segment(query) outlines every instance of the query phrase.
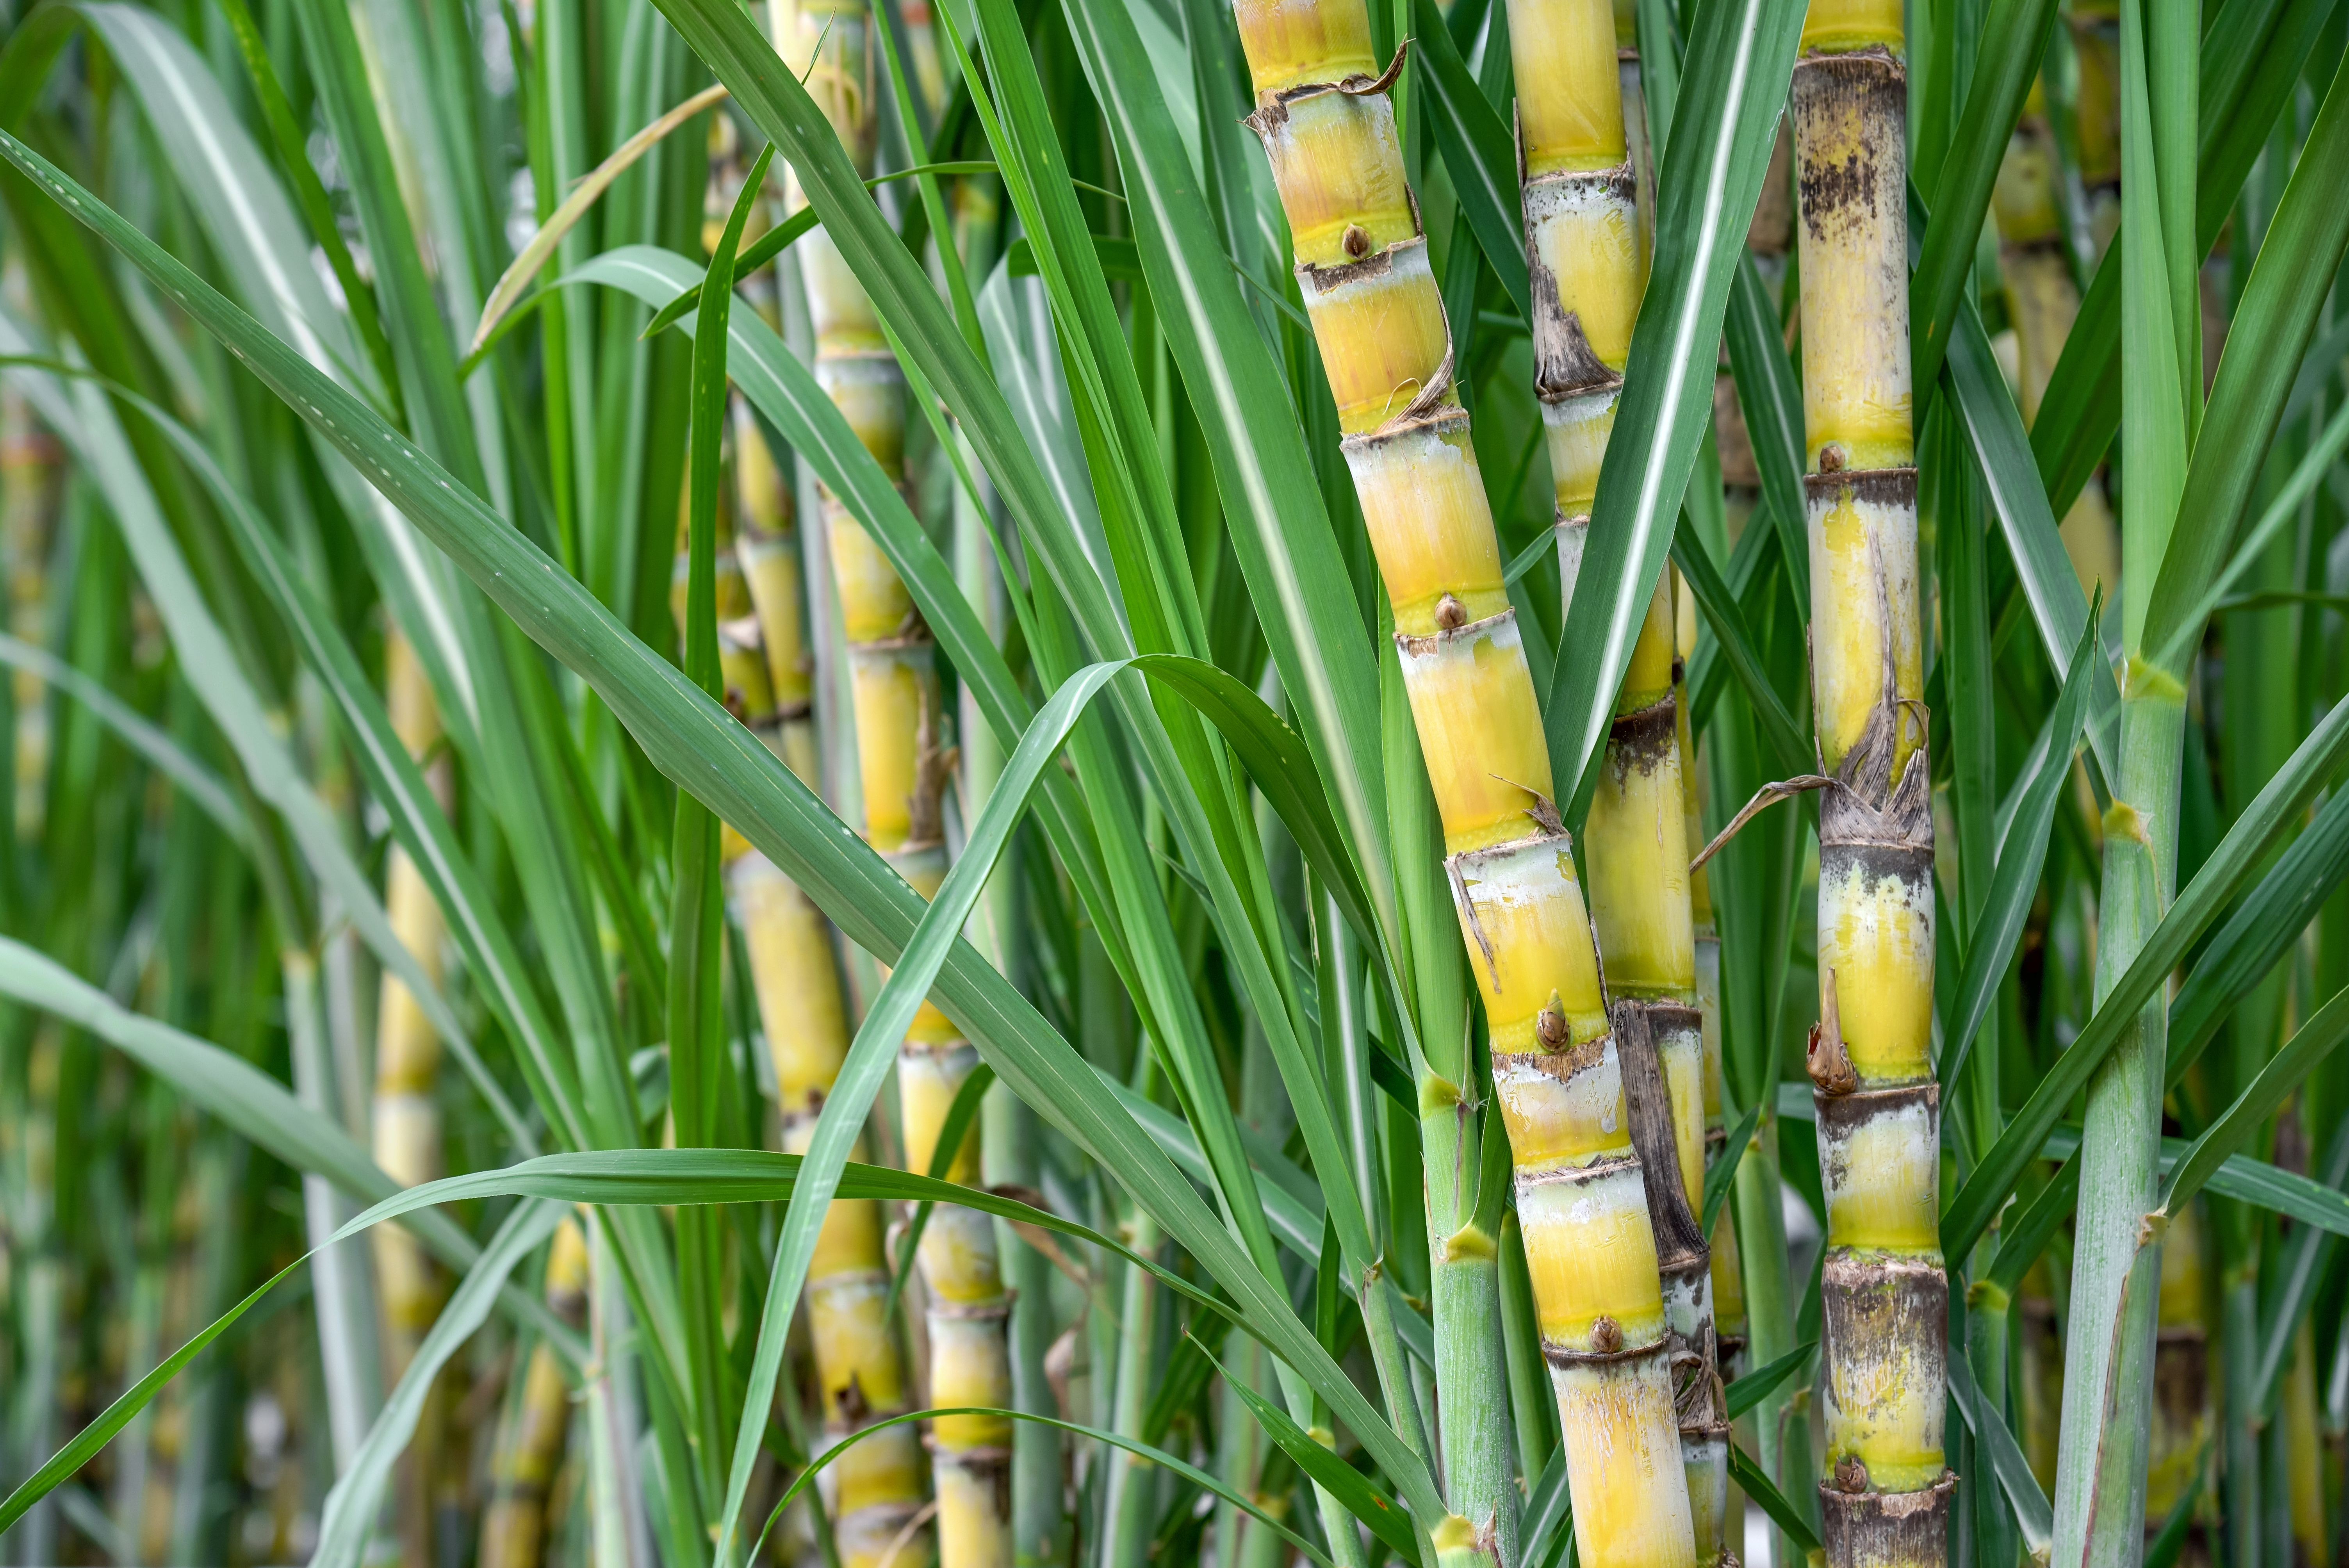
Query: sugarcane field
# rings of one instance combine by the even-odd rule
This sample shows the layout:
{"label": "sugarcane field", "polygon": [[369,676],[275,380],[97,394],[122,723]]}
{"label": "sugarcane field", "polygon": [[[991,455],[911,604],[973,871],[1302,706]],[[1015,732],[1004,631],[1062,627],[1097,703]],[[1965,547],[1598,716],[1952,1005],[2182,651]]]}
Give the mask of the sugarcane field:
{"label": "sugarcane field", "polygon": [[0,0],[0,1568],[2349,1568],[2349,0]]}

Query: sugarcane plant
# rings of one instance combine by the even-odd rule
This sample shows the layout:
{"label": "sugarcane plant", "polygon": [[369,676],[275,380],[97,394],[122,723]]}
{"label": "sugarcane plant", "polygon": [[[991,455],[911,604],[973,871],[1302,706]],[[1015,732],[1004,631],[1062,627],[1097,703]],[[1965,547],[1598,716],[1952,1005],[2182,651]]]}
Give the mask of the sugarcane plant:
{"label": "sugarcane plant", "polygon": [[1615,1568],[2330,1563],[2349,1426],[2349,1068],[2344,566],[2349,141],[2344,33],[2328,0],[1607,5],[1592,0],[1009,0],[75,5],[0,14],[0,1553],[9,1562],[999,1565],[1289,1563]]}

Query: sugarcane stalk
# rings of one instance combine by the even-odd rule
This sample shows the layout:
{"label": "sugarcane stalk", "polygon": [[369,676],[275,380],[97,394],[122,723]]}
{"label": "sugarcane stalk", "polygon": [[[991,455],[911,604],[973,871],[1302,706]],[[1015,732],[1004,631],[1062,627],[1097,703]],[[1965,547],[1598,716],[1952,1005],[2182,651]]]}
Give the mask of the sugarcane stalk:
{"label": "sugarcane stalk", "polygon": [[[571,1391],[554,1347],[541,1341],[531,1348],[519,1406],[502,1430],[492,1463],[492,1495],[481,1523],[479,1568],[539,1568],[552,1523],[548,1516],[549,1493],[564,1454],[570,1426]],[[574,1221],[565,1220],[557,1229],[550,1251],[543,1286],[544,1301],[559,1318],[576,1326],[586,1319],[588,1256],[585,1233]]]}
{"label": "sugarcane stalk", "polygon": [[1815,0],[1806,17],[1790,98],[1797,174],[1815,721],[1822,769],[1833,778],[1820,806],[1817,924],[1820,1016],[1807,1049],[1826,1203],[1819,1496],[1829,1564],[1940,1564],[1946,1557],[1945,1526],[1955,1480],[1943,1460],[1948,1289],[1938,1243],[1939,1103],[1930,1055],[1933,963],[1932,841],[1919,611],[1916,482],[1910,418],[1906,202],[1907,84],[1901,9],[1882,0]]}
{"label": "sugarcane stalk", "polygon": [[2280,1418],[2275,1424],[2286,1455],[2292,1568],[2329,1568],[2333,1559],[2323,1472],[2328,1452],[2318,1417],[2313,1324],[2303,1315],[2293,1336],[2292,1359],[2283,1385]]}
{"label": "sugarcane stalk", "polygon": [[[729,895],[748,951],[752,987],[776,1075],[783,1150],[802,1153],[847,1050],[853,1030],[829,924],[813,902],[764,856],[745,847],[728,864]],[[880,1211],[871,1201],[833,1202],[810,1265],[806,1296],[826,1444],[909,1407],[911,1391],[898,1345],[884,1315],[888,1282]],[[792,694],[757,732],[811,788],[818,787],[816,736],[809,700],[811,660],[787,490],[756,429],[737,422],[736,498],[745,524],[738,548],[757,623],[770,695]],[[911,1427],[884,1429],[852,1449],[820,1481],[843,1564],[873,1568],[924,1505],[918,1436]],[[927,1551],[921,1542],[909,1560],[917,1563]],[[853,1157],[867,1158],[862,1139]]]}
{"label": "sugarcane stalk", "polygon": [[[1698,1563],[1715,1563],[1726,1548],[1727,1431],[1719,1387],[1709,1251],[1692,1204],[1704,1167],[1706,1054],[1699,995],[1677,683],[1681,673],[1671,574],[1660,576],[1626,671],[1586,832],[1591,912],[1662,1274],[1681,1439]],[[1563,594],[1570,605],[1647,269],[1646,217],[1653,184],[1638,59],[1614,14],[1585,0],[1516,0],[1510,9],[1527,244],[1533,276],[1536,387],[1551,450]]]}
{"label": "sugarcane stalk", "polygon": [[2189,1203],[2173,1219],[2162,1248],[2153,1382],[2153,1410],[2147,1470],[2146,1518],[2148,1542],[2195,1483],[2205,1456],[2212,1421],[2202,1203]]}
{"label": "sugarcane stalk", "polygon": [[[397,975],[385,975],[379,992],[371,1115],[376,1162],[405,1186],[435,1180],[443,1173],[441,1119],[436,1094],[442,1043],[415,995]],[[395,1386],[438,1315],[449,1286],[443,1272],[410,1232],[395,1223],[375,1227],[369,1233],[381,1312],[384,1381]],[[395,733],[429,778],[444,810],[448,808],[449,774],[445,761],[429,762],[440,735],[437,706],[425,671],[407,639],[395,630],[386,640],[387,702]],[[415,1568],[429,1563],[432,1542],[431,1519],[440,1502],[446,1389],[437,1384],[398,1476],[402,1559]],[[386,906],[392,928],[428,979],[440,983],[446,925],[439,905],[406,851],[395,846],[388,856]]]}
{"label": "sugarcane stalk", "polygon": [[[856,518],[829,490],[818,491],[847,649],[866,840],[919,892],[933,896],[947,871],[942,799],[957,761],[945,739],[933,641],[901,580]],[[934,1404],[1002,1408],[1013,1398],[1006,1329],[1009,1311],[991,1219],[976,1212],[945,1204],[934,1211],[918,1249],[925,1286]],[[885,472],[903,475],[906,386],[870,303],[846,263],[819,229],[800,259],[815,338],[815,377]],[[1006,1417],[940,1417],[930,1435],[936,1459],[937,1549],[945,1568],[1011,1562],[1010,1424]],[[860,172],[870,174],[878,129],[874,110],[878,63],[864,8],[820,0],[775,11],[778,46],[823,109]],[[917,1171],[930,1166],[940,1128],[959,1086],[978,1064],[976,1051],[936,1006],[926,1003],[908,1029],[898,1060],[906,1162]],[[984,1130],[973,1130],[948,1168],[948,1180],[968,1183],[978,1177]],[[804,204],[794,181],[788,201]]]}
{"label": "sugarcane stalk", "polygon": [[[1510,1143],[1534,1298],[1563,1426],[1581,1561],[1589,1568],[1692,1564],[1695,1541],[1679,1456],[1664,1307],[1640,1171],[1622,1111],[1624,1070],[1611,1037],[1585,900],[1556,805],[1547,746],[1468,427],[1453,379],[1452,342],[1404,168],[1395,119],[1361,0],[1242,1],[1235,6],[1257,108],[1249,121],[1263,141],[1291,232],[1297,275],[1337,407],[1345,452],[1391,604],[1400,663],[1444,831],[1447,872],[1489,1026],[1496,1095]],[[1501,1524],[1516,1496],[1470,1496],[1449,1464],[1454,1513],[1438,1547],[1501,1558]],[[1589,17],[1602,46],[1585,63],[1605,82],[1620,219],[1629,217],[1611,19],[1599,7]],[[1439,1310],[1439,1389],[1461,1377],[1501,1377],[1496,1289],[1481,1365],[1444,1366],[1447,1327]],[[1464,1122],[1462,1085],[1430,1071],[1422,1085],[1423,1127]],[[1491,1257],[1494,1240],[1468,1225],[1447,1233],[1430,1208],[1436,1264],[1473,1249]],[[1567,57],[1511,12],[1518,63]],[[1619,252],[1637,246],[1625,221],[1606,232]],[[1495,1399],[1492,1444],[1507,1443],[1506,1416]],[[1628,340],[1629,316],[1599,326]]]}
{"label": "sugarcane stalk", "polygon": [[[2018,351],[2018,402],[2026,428],[2033,423],[2080,306],[2080,297],[2073,271],[2060,187],[2061,178],[2041,85],[2035,81],[2002,163],[1993,191],[1992,211],[2000,241],[2001,267]],[[2119,543],[2101,471],[2085,483],[2058,529],[2084,590],[2092,593],[2100,582],[2108,598],[2119,584]],[[2084,59],[2082,81],[2085,90],[2089,68]]]}
{"label": "sugarcane stalk", "polygon": [[[2054,1506],[2057,1560],[2098,1565],[2123,1562],[2140,1550],[2151,1404],[2147,1387],[2155,1356],[2159,1237],[2145,1234],[2144,1217],[2157,1210],[2158,1156],[2167,1043],[2167,1000],[2157,995],[2131,1022],[2089,1084],[2080,1151],[2080,1198],[2076,1212]],[[2178,679],[2132,656],[2123,684],[2118,769],[2104,826],[2103,890],[2099,902],[2095,996],[2100,1004],[2141,948],[2173,897],[2186,692]]]}

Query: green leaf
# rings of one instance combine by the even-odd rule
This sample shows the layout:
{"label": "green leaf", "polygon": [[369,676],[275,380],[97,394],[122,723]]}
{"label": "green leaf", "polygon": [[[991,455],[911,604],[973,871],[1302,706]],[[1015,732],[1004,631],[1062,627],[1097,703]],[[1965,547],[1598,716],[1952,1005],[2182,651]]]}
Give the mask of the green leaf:
{"label": "green leaf", "polygon": [[140,1379],[41,1465],[0,1504],[0,1531],[7,1530],[41,1501],[77,1473],[143,1410],[172,1378],[281,1282],[309,1260],[306,1253],[263,1283],[233,1308],[187,1341]]}
{"label": "green leaf", "polygon": [[[1912,383],[1920,392],[1915,413],[1921,419],[1935,387],[1967,279],[1972,269],[1995,179],[2046,47],[2057,10],[2054,0],[1991,0],[1981,19],[1980,46],[1962,112],[1951,139],[1949,154],[1926,194],[1939,216],[1926,230],[1910,291]],[[1954,36],[1936,46],[1961,47]]]}
{"label": "green leaf", "polygon": [[[361,1202],[382,1202],[402,1190],[339,1125],[299,1102],[284,1085],[239,1056],[121,1006],[107,995],[29,947],[0,936],[0,992],[56,1016],[112,1045],[233,1130],[298,1171],[321,1176]],[[461,1274],[481,1255],[478,1245],[445,1216],[419,1212],[409,1228],[439,1259]],[[574,1366],[585,1358],[585,1347],[579,1336],[533,1299],[509,1292],[505,1304],[516,1315],[550,1337]]]}
{"label": "green leaf", "polygon": [[[378,895],[344,841],[341,829],[303,777],[191,573],[105,391],[84,378],[68,392],[60,377],[21,367],[11,374],[99,487],[175,650],[181,671],[228,741],[256,796],[274,809],[318,881],[330,892],[377,960],[409,988],[426,1017],[512,1133],[523,1131],[521,1119],[481,1062],[447,998],[394,932]],[[0,314],[0,350],[23,360],[34,357],[15,323]],[[286,940],[299,942],[305,934],[286,933]]]}
{"label": "green leaf", "polygon": [[1376,1491],[1360,1472],[1296,1424],[1288,1415],[1216,1362],[1226,1387],[1239,1398],[1276,1445],[1319,1486],[1364,1525],[1402,1562],[1415,1566],[1422,1563],[1418,1542],[1412,1522],[1396,1504]]}
{"label": "green leaf", "polygon": [[353,1568],[360,1560],[376,1524],[386,1485],[415,1432],[440,1372],[481,1326],[513,1269],[552,1234],[567,1212],[564,1204],[534,1200],[519,1205],[510,1213],[440,1310],[358,1449],[352,1455],[326,1498],[320,1520],[318,1542],[311,1560],[316,1568]]}
{"label": "green leaf", "polygon": [[2001,844],[1988,894],[1967,942],[1960,982],[1946,1016],[1940,1079],[1944,1103],[1951,1100],[1974,1040],[2007,971],[2037,892],[2058,805],[2080,743],[2092,671],[2105,665],[2097,612],[2093,609],[2072,653],[2067,674],[2027,783],[2023,789]]}
{"label": "green leaf", "polygon": [[[2313,1225],[2297,1228],[2287,1239],[2282,1266],[2276,1270],[2271,1303],[2265,1307],[2258,1331],[2259,1357],[2243,1408],[2271,1416],[2282,1374],[2291,1360],[2300,1323],[2311,1308],[2339,1241],[2333,1233]],[[2339,1191],[2349,1180],[2349,1121],[2344,1121],[2333,1131],[2319,1179],[2323,1186]]]}
{"label": "green leaf", "polygon": [[[2200,254],[2206,257],[2235,206],[2251,169],[2278,118],[2296,99],[2296,87],[2336,0],[2251,0],[2242,15],[2213,31],[2203,55],[2195,230]],[[2051,508],[2065,511],[2105,458],[2121,421],[2121,246],[2115,244],[2089,285],[2044,394],[2030,438]]]}
{"label": "green leaf", "polygon": [[[934,1181],[944,1181],[979,1113],[984,1094],[996,1079],[992,1069],[982,1062],[963,1079],[942,1122],[926,1174]],[[925,1199],[918,1203],[897,1244],[884,1313],[885,1319],[895,1317],[905,1284],[913,1272],[921,1240],[936,1206],[933,1201]]]}
{"label": "green leaf", "polygon": [[[1093,233],[1091,240],[1104,277],[1117,281],[1143,281],[1144,274],[1139,248],[1133,239]],[[1039,276],[1040,268],[1032,243],[1023,235],[1014,239],[1005,252],[1005,272],[1011,277]]]}
{"label": "green leaf", "polygon": [[1802,17],[1795,7],[1755,0],[1726,0],[1702,8],[1690,43],[1677,119],[1659,177],[1653,265],[1634,335],[1617,418],[1597,491],[1584,565],[1565,623],[1544,716],[1557,788],[1578,788],[1607,730],[1614,697],[1676,526],[1683,493],[1710,417],[1723,321],[1751,213],[1757,201],[1793,66]]}
{"label": "green leaf", "polygon": [[2217,574],[2265,464],[2280,418],[2349,241],[2349,71],[2339,71],[2325,98],[2254,263],[2251,277],[2235,311],[2178,505],[2179,527],[2169,536],[2146,611],[2142,644],[2165,668],[2180,671],[2199,641],[2202,624],[2189,617]]}
{"label": "green leaf", "polygon": [[1105,689],[1125,665],[1107,662],[1089,666],[1060,687],[1007,762],[963,849],[861,1024],[823,1103],[775,1243],[771,1274],[723,1509],[719,1517],[715,1561],[730,1564],[737,1527],[767,1424],[790,1323],[841,1174],[906,1032],[982,892],[1036,786],[1093,696]]}
{"label": "green leaf", "polygon": [[[812,208],[802,208],[763,233],[736,257],[731,275],[735,287],[755,275],[807,232],[819,226],[817,214]],[[997,172],[997,166],[989,160],[952,160],[920,164],[874,176],[864,182],[869,191],[908,178],[939,175],[968,175]],[[698,308],[702,286],[698,282],[666,300],[640,334],[648,339]],[[490,345],[477,337],[476,346],[460,373],[469,373],[478,357]]]}
{"label": "green leaf", "polygon": [[1758,1103],[1748,1109],[1730,1133],[1723,1152],[1705,1173],[1701,1202],[1700,1233],[1711,1237],[1721,1210],[1727,1199],[1737,1171],[1761,1118],[1762,1106]]}
{"label": "green leaf", "polygon": [[805,1467],[776,1503],[750,1556],[756,1560],[767,1536],[789,1507],[835,1460],[863,1439],[885,1429],[950,1416],[982,1415],[1030,1422],[1092,1439],[1136,1455],[1243,1511],[1318,1563],[1329,1565],[1332,1561],[1305,1538],[1293,1532],[1245,1494],[1171,1453],[1115,1431],[1059,1419],[1031,1411],[988,1407],[953,1407],[914,1411],[877,1420],[840,1440]]}
{"label": "green leaf", "polygon": [[[1034,707],[895,484],[892,482],[805,366],[755,313],[732,312],[728,320],[730,377],[825,486],[846,504],[893,564],[999,742],[1012,747],[1034,717]],[[1042,821],[1122,972],[1131,964],[1100,851],[1074,786],[1063,779],[1047,779]],[[564,284],[597,284],[624,289],[646,303],[678,297],[680,285],[701,275],[686,259],[651,246],[632,246],[603,254],[563,280]],[[690,313],[679,319],[680,330],[693,331]]]}
{"label": "green leaf", "polygon": [[2242,1147],[2301,1082],[2349,1035],[2349,990],[2337,994],[2302,1026],[2230,1105],[2194,1141],[2168,1179],[2160,1193],[2161,1212],[2174,1218],[2233,1152]]}
{"label": "green leaf", "polygon": [[2070,1157],[2021,1212],[2002,1220],[1999,1251],[1986,1282],[2011,1299],[2020,1289],[2022,1281],[2075,1205],[2080,1178],[2080,1163],[2075,1156]]}
{"label": "green leaf", "polygon": [[1740,257],[1733,283],[1723,331],[1733,381],[1759,476],[1763,500],[1780,542],[1801,618],[1809,618],[1808,546],[1806,531],[1806,504],[1801,480],[1806,462],[1802,391],[1781,335],[1778,312],[1772,304],[1751,254]]}
{"label": "green leaf", "polygon": [[1740,1376],[1727,1387],[1725,1407],[1728,1417],[1733,1421],[1757,1408],[1775,1390],[1806,1367],[1816,1348],[1816,1342],[1806,1342],[1764,1367]]}
{"label": "green leaf", "polygon": [[[1475,241],[1523,320],[1531,322],[1532,312],[1517,160],[1511,131],[1485,97],[1464,62],[1433,0],[1414,0],[1413,81],[1424,93],[1414,103],[1427,112],[1427,122]],[[1454,258],[1453,266],[1465,264],[1466,258]]]}
{"label": "green leaf", "polygon": [[1229,260],[1214,242],[1214,219],[1146,68],[1131,16],[1119,7],[1085,0],[1066,9],[1094,90],[1107,108],[1153,300],[1209,452],[1231,542],[1289,703],[1360,872],[1343,875],[1335,855],[1322,873],[1343,897],[1367,899],[1373,923],[1355,923],[1364,941],[1392,967],[1399,937],[1387,837],[1376,657],[1354,602],[1351,581],[1323,507],[1319,481],[1286,391],[1286,378],[1257,330]]}
{"label": "green leaf", "polygon": [[[570,191],[525,242],[490,291],[468,346],[468,356],[459,373],[460,380],[488,346],[502,319],[553,258],[558,246],[600,199],[612,183],[675,129],[726,98],[725,88],[714,85],[700,89],[629,137]],[[787,245],[795,235],[776,240],[769,259]],[[736,275],[736,262],[730,256],[728,274]],[[801,233],[812,224],[812,219],[798,226]],[[772,233],[761,236],[761,242],[776,239]],[[756,191],[755,182],[744,188]]]}
{"label": "green leaf", "polygon": [[292,182],[312,240],[325,253],[340,288],[352,322],[367,349],[394,424],[404,422],[397,366],[376,308],[372,286],[360,276],[317,171],[310,162],[306,142],[260,33],[243,0],[222,0],[222,5],[273,138],[281,170]]}
{"label": "green leaf", "polygon": [[[2349,1237],[2349,1195],[2301,1175],[2240,1153],[2228,1156],[2209,1175],[2205,1184],[2209,1191],[2335,1234]],[[2075,1125],[2055,1128],[2044,1143],[2045,1158],[2070,1158],[2079,1147],[2079,1131]],[[2159,1171],[2166,1178],[2189,1153],[2192,1146],[2183,1140],[2165,1137],[2160,1142]]]}
{"label": "green leaf", "polygon": [[1565,1476],[1563,1446],[1555,1444],[1541,1474],[1530,1486],[1521,1523],[1522,1556],[1528,1568],[1549,1568],[1570,1542],[1573,1534],[1570,1497]]}
{"label": "green leaf", "polygon": [[2199,954],[2169,1008],[2167,1086],[2178,1084],[2240,1002],[2309,926],[2349,870],[2349,794],[2335,792],[2240,904]]}
{"label": "green leaf", "polygon": [[1816,1534],[1761,1468],[1733,1440],[1730,1445],[1729,1460],[1731,1479],[1743,1492],[1761,1508],[1796,1547],[1806,1553],[1816,1553],[1824,1550]]}
{"label": "green leaf", "polygon": [[1996,1407],[1989,1402],[1977,1387],[1961,1347],[1952,1341],[1947,1349],[1948,1385],[1951,1398],[1974,1439],[1976,1455],[1985,1458],[1993,1477],[2007,1498],[2028,1553],[2036,1563],[2046,1564],[2052,1549],[2053,1511],[2014,1436]]}
{"label": "green leaf", "polygon": [[163,774],[233,841],[243,846],[250,843],[251,826],[220,775],[181,746],[170,734],[149,721],[95,680],[42,648],[0,633],[0,662],[26,672],[85,707],[151,766]]}
{"label": "green leaf", "polygon": [[[2040,481],[2018,412],[1972,303],[1961,303],[1944,369],[1955,396],[1955,405],[1998,515],[2023,594],[2051,667],[2068,667],[2088,619],[2088,604],[2060,537],[2055,513]],[[2093,756],[2106,778],[2117,769],[2118,688],[2110,667],[2100,659],[2093,670],[2085,729]],[[1920,210],[1911,195],[1912,223]]]}
{"label": "green leaf", "polygon": [[107,44],[157,134],[155,144],[170,160],[181,191],[188,197],[264,325],[319,363],[333,363],[356,380],[358,351],[344,316],[332,305],[309,260],[306,232],[211,71],[188,41],[153,11],[120,4],[93,4],[78,7]]}
{"label": "green leaf", "polygon": [[[124,255],[341,451],[531,635],[586,680],[670,779],[687,782],[810,895],[848,938],[894,963],[926,909],[917,893],[833,818],[767,748],[669,664],[627,633],[601,603],[455,479],[87,191],[11,136],[0,135],[0,154]],[[1021,995],[965,944],[954,945],[936,981],[936,995],[1017,1096],[1107,1171],[1230,1295],[1255,1331],[1396,1471],[1411,1474],[1414,1459],[1299,1321],[1288,1303],[1170,1162],[1100,1088],[1091,1070]]]}
{"label": "green leaf", "polygon": [[2058,1057],[1944,1212],[1940,1233],[1944,1256],[1963,1257],[2004,1202],[2022,1169],[2034,1157],[2058,1118],[2119,1039],[2126,1027],[2250,877],[2281,831],[2298,820],[2317,790],[2331,779],[2349,743],[2349,702],[2334,707],[2236,820],[2236,824],[2152,931],[2136,958],[2105,998],[2075,1040]]}

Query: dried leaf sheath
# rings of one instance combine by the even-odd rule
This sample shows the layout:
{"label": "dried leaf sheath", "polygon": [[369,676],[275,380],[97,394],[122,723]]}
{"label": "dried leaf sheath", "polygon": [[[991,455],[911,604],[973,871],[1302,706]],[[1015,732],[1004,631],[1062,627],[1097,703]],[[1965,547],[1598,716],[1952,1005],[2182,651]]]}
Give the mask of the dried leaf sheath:
{"label": "dried leaf sheath", "polygon": [[1940,1564],[1953,1479],[1943,1457],[1948,1296],[1938,1240],[1939,1105],[1930,1057],[1933,958],[1932,841],[1919,603],[1916,481],[1910,409],[1906,208],[1907,81],[1899,7],[1881,0],[1816,0],[1807,15],[1790,99],[1797,177],[1815,716],[1822,768],[1834,780],[1821,796],[1817,929],[1821,1014],[1810,1051],[1826,1216],[1820,1449],[1823,1533],[1832,1568]]}
{"label": "dried leaf sheath", "polygon": [[[1489,1024],[1500,1109],[1511,1140],[1536,1313],[1561,1414],[1581,1558],[1591,1568],[1686,1568],[1695,1558],[1674,1422],[1663,1307],[1639,1162],[1632,1150],[1585,897],[1556,808],[1547,751],[1465,413],[1452,385],[1452,346],[1361,0],[1243,0],[1236,8],[1258,105],[1251,122],[1265,144],[1294,239],[1297,273],[1345,435],[1343,445],[1393,612],[1398,654],[1445,836],[1449,878]],[[1633,293],[1617,299],[1611,318],[1590,301],[1591,331],[1541,344],[1561,388],[1603,389],[1619,379],[1598,356],[1627,346]],[[1597,244],[1636,263],[1627,171],[1599,193],[1622,198],[1577,228],[1571,212],[1557,228],[1558,243]],[[1611,24],[1603,16],[1606,84],[1616,83]],[[1618,118],[1608,170],[1625,165]],[[1559,269],[1537,270],[1537,288],[1555,286]],[[1543,42],[1519,30],[1520,55]]]}

